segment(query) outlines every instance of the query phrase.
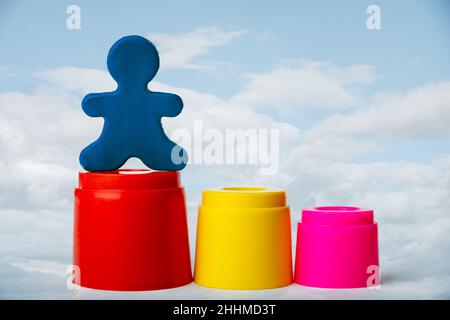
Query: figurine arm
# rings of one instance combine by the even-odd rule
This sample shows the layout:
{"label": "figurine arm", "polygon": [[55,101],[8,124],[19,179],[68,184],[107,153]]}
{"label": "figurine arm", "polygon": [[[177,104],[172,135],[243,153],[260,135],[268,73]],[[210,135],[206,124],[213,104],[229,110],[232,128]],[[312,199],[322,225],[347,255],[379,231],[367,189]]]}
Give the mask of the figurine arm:
{"label": "figurine arm", "polygon": [[85,96],[82,102],[82,108],[83,110],[88,116],[93,117],[101,117],[105,114],[106,108],[108,104],[109,99],[107,98],[112,94],[110,93],[92,93]]}
{"label": "figurine arm", "polygon": [[174,117],[180,114],[183,108],[183,101],[179,96],[175,94],[156,92],[152,92],[153,100],[157,109],[158,114],[162,117]]}

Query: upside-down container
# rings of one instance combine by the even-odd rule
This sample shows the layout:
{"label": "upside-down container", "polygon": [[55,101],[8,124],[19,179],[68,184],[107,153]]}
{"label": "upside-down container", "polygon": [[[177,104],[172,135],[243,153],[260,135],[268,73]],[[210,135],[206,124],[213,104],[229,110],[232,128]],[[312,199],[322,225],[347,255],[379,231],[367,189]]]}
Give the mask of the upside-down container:
{"label": "upside-down container", "polygon": [[178,172],[152,172],[148,170],[118,170],[109,172],[79,172],[79,184],[75,191],[74,230],[74,267],[80,272],[76,277],[79,286],[97,289],[125,291],[134,291],[164,289],[185,285],[192,281],[184,191],[181,186]]}
{"label": "upside-down container", "polygon": [[292,265],[290,211],[286,204],[286,196],[283,190],[254,187],[231,187],[203,191],[202,202],[199,209],[197,232],[197,245],[195,265],[194,280],[197,284],[208,287],[227,289],[266,289],[286,286],[292,283]]}
{"label": "upside-down container", "polygon": [[328,207],[318,207],[311,209],[303,209],[302,214],[302,221],[298,223],[295,275],[295,282],[305,286],[325,288],[357,288],[374,286],[380,283],[378,251],[378,244],[377,225],[374,221],[373,210],[362,209],[357,207],[330,206]]}

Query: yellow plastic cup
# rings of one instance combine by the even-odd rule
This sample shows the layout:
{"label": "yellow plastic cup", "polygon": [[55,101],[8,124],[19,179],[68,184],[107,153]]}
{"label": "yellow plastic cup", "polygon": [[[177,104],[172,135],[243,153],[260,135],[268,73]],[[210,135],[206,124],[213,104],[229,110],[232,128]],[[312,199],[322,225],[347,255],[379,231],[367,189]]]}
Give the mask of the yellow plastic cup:
{"label": "yellow plastic cup", "polygon": [[203,191],[202,202],[199,208],[196,254],[194,280],[197,284],[208,287],[226,289],[247,289],[251,290],[276,288],[289,285],[293,282],[292,268],[290,209],[286,205],[286,191],[259,187],[230,187],[207,190]]}

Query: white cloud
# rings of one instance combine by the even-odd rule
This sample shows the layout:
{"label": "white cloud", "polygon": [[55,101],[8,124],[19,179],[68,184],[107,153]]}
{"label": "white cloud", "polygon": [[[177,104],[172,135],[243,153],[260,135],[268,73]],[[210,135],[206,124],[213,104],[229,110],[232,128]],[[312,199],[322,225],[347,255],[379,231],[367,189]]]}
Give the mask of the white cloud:
{"label": "white cloud", "polygon": [[12,257],[8,257],[10,265],[20,269],[26,272],[37,272],[45,274],[64,276],[67,276],[66,269],[67,269],[67,265],[59,263],[54,261],[33,259],[25,259]]}
{"label": "white cloud", "polygon": [[352,111],[345,114],[336,114],[325,118],[312,127],[301,132],[300,141],[292,150],[290,155],[291,159],[303,158],[313,162],[346,161],[365,156],[375,154],[380,155],[389,153],[390,149],[386,146],[386,142],[408,142],[408,147],[413,148],[418,143],[428,141],[441,142],[450,137],[450,82],[439,82],[426,84],[410,90],[405,93],[379,93],[365,101],[361,107],[352,109]]}
{"label": "white cloud", "polygon": [[97,69],[79,68],[69,67],[63,67],[59,68],[35,72],[35,76],[40,79],[44,80],[54,86],[64,89],[64,91],[73,91],[85,93],[92,92],[104,92],[113,90],[117,87],[116,83],[107,71]]}
{"label": "white cloud", "polygon": [[367,106],[347,115],[335,115],[325,120],[317,127],[312,130],[311,135],[330,136],[348,136],[358,138],[381,139],[403,139],[407,140],[424,139],[434,139],[450,136],[450,81],[426,84],[402,94],[396,93],[377,94]]}
{"label": "white cloud", "polygon": [[198,61],[197,58],[206,55],[212,48],[222,46],[249,32],[245,30],[228,30],[217,27],[206,27],[197,29],[187,33],[177,34],[151,33],[148,38],[155,43],[160,54],[161,63],[161,67],[165,69],[175,68],[190,69],[202,71],[212,71],[217,69],[221,65],[213,62]]}
{"label": "white cloud", "polygon": [[360,85],[372,82],[376,76],[373,67],[368,65],[353,65],[342,67],[329,62],[305,60],[291,60],[276,66],[267,73],[256,73],[247,75],[249,81],[244,87],[232,100],[236,104],[261,108],[272,108],[277,111],[284,110],[294,110],[298,108],[305,108],[326,107],[330,108],[345,107],[355,104],[359,98],[356,88]]}
{"label": "white cloud", "polygon": [[267,31],[263,31],[256,34],[256,39],[261,42],[266,43],[264,42],[269,42],[277,37],[272,33],[266,30]]}
{"label": "white cloud", "polygon": [[2,208],[13,208],[17,207],[47,209],[45,208],[64,207],[72,201],[65,193],[71,189],[76,177],[72,177],[74,169],[78,168],[78,155],[80,148],[98,135],[98,129],[95,125],[101,125],[101,119],[86,120],[80,107],[80,97],[70,93],[49,88],[39,87],[29,94],[18,92],[12,92],[0,93],[0,147],[1,151],[0,164],[0,203]]}

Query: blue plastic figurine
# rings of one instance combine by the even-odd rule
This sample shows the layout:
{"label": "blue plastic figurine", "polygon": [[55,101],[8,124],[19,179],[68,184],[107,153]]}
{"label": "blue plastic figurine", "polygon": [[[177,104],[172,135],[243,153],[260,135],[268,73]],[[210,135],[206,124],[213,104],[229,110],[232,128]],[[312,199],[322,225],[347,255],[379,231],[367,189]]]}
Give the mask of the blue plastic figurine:
{"label": "blue plastic figurine", "polygon": [[103,131],[98,139],[83,150],[80,155],[80,163],[86,171],[108,171],[118,169],[131,157],[136,157],[142,160],[145,165],[154,170],[178,171],[184,168],[187,161],[187,155],[186,151],[169,139],[164,132],[161,121],[161,117],[175,117],[182,111],[183,103],[180,97],[174,94],[148,91],[147,85],[156,74],[159,68],[159,57],[155,46],[148,40],[139,36],[127,36],[118,40],[111,48],[108,54],[107,63],[109,72],[119,85],[114,92],[88,94],[82,101],[82,107],[85,113],[92,117],[104,117]]}

